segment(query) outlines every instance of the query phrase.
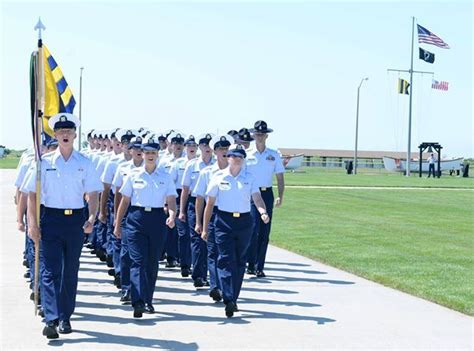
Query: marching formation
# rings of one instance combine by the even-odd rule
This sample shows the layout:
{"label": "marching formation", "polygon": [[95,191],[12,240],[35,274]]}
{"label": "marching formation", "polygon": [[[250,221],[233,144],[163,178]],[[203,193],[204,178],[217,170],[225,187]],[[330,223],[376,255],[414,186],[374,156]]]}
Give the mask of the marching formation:
{"label": "marching formation", "polygon": [[[224,135],[203,134],[196,137],[172,130],[165,133],[157,133],[145,128],[134,129],[94,130],[87,133],[88,148],[76,152],[73,146],[80,120],[72,114],[61,113],[48,119],[55,138],[42,145],[42,158],[37,169],[33,153],[25,152],[20,161],[15,185],[18,229],[25,232],[24,265],[30,269],[24,276],[34,282],[35,247],[39,248],[38,269],[40,315],[46,320],[43,334],[49,339],[58,338],[58,333],[72,333],[70,318],[75,308],[80,256],[84,245],[110,268],[108,272],[120,292],[120,303],[131,305],[134,318],[141,318],[144,313],[154,313],[153,298],[160,260],[166,260],[166,268],[179,267],[182,278],[191,278],[194,287],[209,289],[209,296],[218,303],[223,301],[225,314],[230,319],[238,309],[237,303],[245,273],[265,278],[264,267],[270,232],[273,207],[281,205],[284,191],[284,167],[279,153],[266,147],[266,141],[271,130],[264,121],[257,121],[252,129],[233,130]],[[277,190],[272,189],[273,175],[277,177]],[[37,207],[37,195],[41,205]]]}

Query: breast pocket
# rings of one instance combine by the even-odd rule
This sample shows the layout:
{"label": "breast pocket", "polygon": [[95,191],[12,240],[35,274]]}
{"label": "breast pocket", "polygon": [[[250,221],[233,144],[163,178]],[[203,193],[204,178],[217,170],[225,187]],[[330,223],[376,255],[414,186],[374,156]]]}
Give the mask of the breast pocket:
{"label": "breast pocket", "polygon": [[76,180],[82,182],[86,179],[85,178],[86,171],[82,168],[72,172],[72,177]]}
{"label": "breast pocket", "polygon": [[84,191],[84,186],[85,182],[86,172],[84,169],[80,168],[75,170],[74,170],[69,173],[69,177],[73,179],[74,189],[79,193],[83,193]]}
{"label": "breast pocket", "polygon": [[237,185],[237,186],[239,190],[244,192],[245,193],[250,193],[251,189],[251,186],[249,182],[239,182]]}
{"label": "breast pocket", "polygon": [[53,168],[46,168],[46,170],[44,174],[44,181],[42,185],[44,190],[52,189],[59,184],[59,173],[57,169]]}

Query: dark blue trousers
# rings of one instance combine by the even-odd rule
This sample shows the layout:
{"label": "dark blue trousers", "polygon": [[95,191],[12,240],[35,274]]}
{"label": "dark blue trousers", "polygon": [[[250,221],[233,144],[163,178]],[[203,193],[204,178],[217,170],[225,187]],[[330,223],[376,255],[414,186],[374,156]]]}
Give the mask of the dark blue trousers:
{"label": "dark blue trousers", "polygon": [[240,293],[244,276],[248,249],[252,233],[252,218],[250,213],[243,214],[238,218],[233,217],[232,213],[218,211],[215,218],[215,236],[216,242],[219,252],[217,266],[219,276],[222,286],[222,291],[224,303],[232,302],[236,302]]}
{"label": "dark blue trousers", "polygon": [[28,237],[27,236],[27,241],[25,251],[26,249],[26,259],[28,262],[31,281],[33,281],[34,277],[34,272],[35,252],[35,248],[33,240]]}
{"label": "dark blue trousers", "polygon": [[178,219],[180,206],[180,200],[182,189],[177,189],[178,196],[176,200],[177,211],[176,220],[175,220],[178,238],[178,255],[181,268],[191,268],[191,242],[189,230],[189,226],[187,222],[183,222]]}
{"label": "dark blue trousers", "polygon": [[274,198],[273,192],[271,188],[266,188],[268,190],[260,192],[265,204],[267,212],[270,218],[270,222],[266,224],[261,220],[261,216],[253,202],[251,208],[251,213],[253,220],[253,232],[247,260],[249,268],[256,268],[257,271],[263,271],[265,262],[271,228],[271,222],[273,210]]}
{"label": "dark blue trousers", "polygon": [[189,230],[189,226],[187,222],[182,222],[177,217],[176,222],[175,220],[178,234],[178,239],[179,259],[181,268],[191,268],[191,242]]}
{"label": "dark blue trousers", "polygon": [[121,242],[120,261],[120,272],[121,284],[122,294],[130,292],[130,273],[131,261],[129,253],[128,236],[128,228],[126,222],[127,215],[125,215],[123,220],[121,224],[122,232]]}
{"label": "dark blue trousers", "polygon": [[218,257],[218,253],[219,253],[215,238],[215,227],[214,223],[215,219],[215,215],[217,211],[217,207],[215,207],[209,223],[208,231],[207,250],[208,254],[207,261],[209,273],[210,290],[217,289],[222,289],[218,273],[217,264]]}
{"label": "dark blue trousers", "polygon": [[92,244],[93,248],[93,249],[97,250],[100,246],[99,245],[98,234],[99,226],[99,222],[97,218],[96,219],[94,223],[93,230],[91,234],[89,234],[89,238],[88,239],[91,244]]}
{"label": "dark blue trousers", "polygon": [[[186,218],[186,222],[183,222],[178,219],[179,211],[176,217],[176,225],[178,236],[178,247],[180,266],[182,268],[191,268],[191,242],[188,221]],[[182,189],[177,189],[178,194],[177,203],[177,209],[181,208],[179,200]]]}
{"label": "dark blue trousers", "polygon": [[196,224],[195,199],[189,201],[187,214],[188,218],[189,230],[191,238],[192,266],[193,264],[192,277],[194,281],[198,278],[207,279],[207,269],[208,271],[207,262],[207,243],[202,239],[200,234],[196,233],[194,229]]}
{"label": "dark blue trousers", "polygon": [[[26,256],[27,256],[29,264],[30,282],[30,287],[34,292],[35,270],[35,245],[32,239],[26,234],[27,246],[26,250],[27,250]],[[40,253],[39,264],[39,277],[38,281],[39,291],[39,301],[41,302],[42,279],[41,277],[43,273],[44,269],[44,264],[43,260],[44,260],[42,251],[42,247],[40,244],[40,248],[39,253]],[[26,233],[28,233],[28,225],[26,219],[25,220],[26,225],[25,228]]]}
{"label": "dark blue trousers", "polygon": [[165,251],[167,255],[167,261],[170,262],[173,260],[177,260],[179,259],[178,254],[178,236],[177,227],[175,226],[176,227],[172,228],[167,227],[167,234],[165,247]]}
{"label": "dark blue trousers", "polygon": [[97,239],[97,246],[99,250],[106,251],[107,241],[107,224],[103,223],[98,220],[97,221],[97,233],[96,231]]}
{"label": "dark blue trousers", "polygon": [[84,233],[82,227],[86,219],[84,211],[77,210],[71,215],[64,215],[63,211],[59,210],[50,210],[42,207],[41,216],[41,244],[43,257],[44,267],[42,274],[42,305],[44,309],[46,323],[57,319],[64,320],[69,320],[74,311],[77,291],[79,265],[79,261],[84,240]]}
{"label": "dark blue trousers", "polygon": [[166,236],[166,216],[163,209],[154,209],[150,212],[146,212],[143,208],[139,208],[131,206],[127,218],[127,224],[128,230],[127,234],[129,254],[131,261],[130,277],[131,285],[131,293],[132,305],[141,304],[151,304],[156,283],[157,278],[159,257],[163,249]]}
{"label": "dark blue trousers", "polygon": [[[105,238],[106,242],[105,246],[105,250],[108,256],[111,256],[113,259],[114,251],[114,241],[116,237],[114,236],[113,231],[113,224],[114,218],[113,209],[114,195],[111,190],[107,201],[107,205],[108,213],[106,223],[106,236]],[[114,267],[115,269],[115,265],[114,263]]]}
{"label": "dark blue trousers", "polygon": [[28,247],[28,241],[29,237],[28,236],[27,231],[25,231],[25,245],[23,255],[24,260],[26,260],[29,258],[27,257],[28,251],[27,253]]}

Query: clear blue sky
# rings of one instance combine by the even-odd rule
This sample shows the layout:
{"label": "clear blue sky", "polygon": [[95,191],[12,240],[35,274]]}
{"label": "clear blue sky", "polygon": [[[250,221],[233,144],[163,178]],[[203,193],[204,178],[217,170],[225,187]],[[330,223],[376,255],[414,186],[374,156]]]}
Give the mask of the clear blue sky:
{"label": "clear blue sky", "polygon": [[78,101],[80,67],[84,66],[83,116],[85,129],[147,126],[157,131],[174,128],[190,133],[225,131],[253,125],[257,119],[264,119],[275,131],[269,140],[271,146],[335,149],[354,149],[356,93],[361,77],[370,77],[361,88],[359,150],[407,150],[408,97],[396,94],[397,73],[387,74],[387,68],[409,69],[412,17],[446,41],[452,48],[446,51],[429,45],[423,46],[437,55],[434,66],[415,58],[415,70],[435,71],[435,79],[449,81],[449,92],[431,90],[431,75],[417,76],[414,82],[413,151],[421,141],[439,141],[444,147],[444,156],[474,156],[473,134],[472,81],[473,11],[471,1],[429,2],[250,2],[117,2],[4,2],[1,6],[1,144],[14,149],[30,145],[28,64],[30,54],[36,44],[36,34],[33,29],[39,15],[47,28],[43,38],[61,68]]}

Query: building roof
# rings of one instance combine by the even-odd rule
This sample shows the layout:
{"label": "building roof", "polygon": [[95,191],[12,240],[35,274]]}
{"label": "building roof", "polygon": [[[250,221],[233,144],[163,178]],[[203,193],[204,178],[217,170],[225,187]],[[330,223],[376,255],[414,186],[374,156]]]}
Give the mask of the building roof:
{"label": "building roof", "polygon": [[[310,149],[288,148],[278,148],[282,155],[287,155],[304,154],[304,156],[324,157],[333,158],[354,158],[354,150],[341,150],[319,149]],[[381,159],[385,156],[389,157],[406,159],[406,152],[392,151],[370,151],[358,150],[358,158],[375,159]],[[419,158],[419,152],[412,152],[412,158]],[[428,157],[429,153],[424,152],[423,155],[424,158]]]}

